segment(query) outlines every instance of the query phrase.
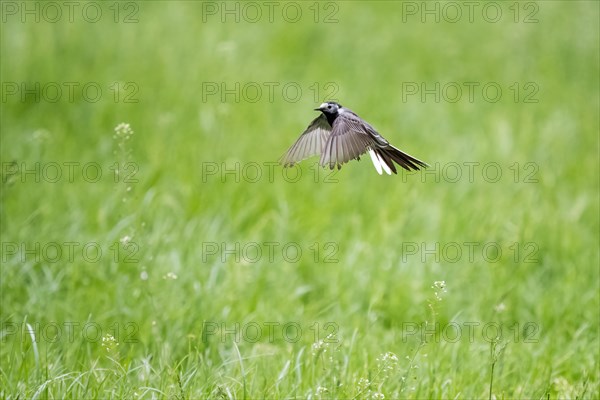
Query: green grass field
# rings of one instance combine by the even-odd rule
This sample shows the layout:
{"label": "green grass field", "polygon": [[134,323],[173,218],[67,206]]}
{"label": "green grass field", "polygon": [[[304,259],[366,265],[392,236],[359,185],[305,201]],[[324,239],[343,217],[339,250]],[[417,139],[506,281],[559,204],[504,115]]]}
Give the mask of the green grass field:
{"label": "green grass field", "polygon": [[[313,398],[377,399],[468,398],[596,399],[600,397],[599,284],[599,3],[591,1],[488,2],[166,2],[3,2],[2,6],[1,225],[0,397],[8,399],[109,398]],[[314,158],[286,171],[274,164],[318,113],[311,110],[329,98],[337,100],[374,125],[392,144],[432,165],[426,172],[378,176],[368,156],[333,173],[316,167]]]}

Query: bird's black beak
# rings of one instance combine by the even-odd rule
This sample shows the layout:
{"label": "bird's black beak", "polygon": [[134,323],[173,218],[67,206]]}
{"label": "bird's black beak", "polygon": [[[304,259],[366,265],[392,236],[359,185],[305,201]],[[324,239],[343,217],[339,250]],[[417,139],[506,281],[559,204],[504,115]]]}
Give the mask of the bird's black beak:
{"label": "bird's black beak", "polygon": [[322,108],[316,108],[313,110],[318,111],[322,111]]}

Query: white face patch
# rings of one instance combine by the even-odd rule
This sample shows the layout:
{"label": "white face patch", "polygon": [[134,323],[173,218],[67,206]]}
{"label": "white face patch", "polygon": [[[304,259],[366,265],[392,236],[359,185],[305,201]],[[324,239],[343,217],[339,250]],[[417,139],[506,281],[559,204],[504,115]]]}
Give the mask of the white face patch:
{"label": "white face patch", "polygon": [[319,108],[325,108],[329,105],[327,103],[322,103]]}

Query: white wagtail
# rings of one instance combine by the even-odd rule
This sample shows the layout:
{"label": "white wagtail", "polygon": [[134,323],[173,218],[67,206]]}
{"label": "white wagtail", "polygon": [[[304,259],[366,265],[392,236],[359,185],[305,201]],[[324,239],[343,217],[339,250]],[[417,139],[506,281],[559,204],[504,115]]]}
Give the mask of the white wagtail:
{"label": "white wagtail", "polygon": [[319,164],[323,167],[329,166],[333,170],[336,166],[339,170],[343,164],[353,159],[360,160],[360,156],[368,151],[375,168],[380,175],[385,171],[388,175],[397,174],[394,162],[407,170],[418,170],[422,167],[429,167],[426,163],[407,154],[394,147],[369,124],[350,110],[335,102],[326,102],[314,111],[321,111],[321,115],[313,120],[299,138],[282,157],[280,161],[284,167],[289,167],[302,160],[315,155],[320,155]]}

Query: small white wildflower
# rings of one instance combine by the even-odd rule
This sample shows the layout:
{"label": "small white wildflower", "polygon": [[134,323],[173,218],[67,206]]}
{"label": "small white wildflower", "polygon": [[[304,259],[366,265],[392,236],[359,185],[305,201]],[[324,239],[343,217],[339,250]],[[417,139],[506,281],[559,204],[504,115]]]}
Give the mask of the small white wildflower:
{"label": "small white wildflower", "polygon": [[365,378],[360,378],[358,382],[358,387],[360,391],[364,391],[366,389],[370,386],[370,383],[369,379]]}
{"label": "small white wildflower", "polygon": [[495,311],[499,313],[500,313],[506,310],[506,305],[502,302],[495,306]]}
{"label": "small white wildflower", "polygon": [[[440,293],[445,293],[446,291],[446,282],[444,281],[435,281],[433,284],[432,289],[438,289],[442,292]],[[437,301],[441,301],[442,299],[439,292],[436,290],[434,293],[435,298]]]}
{"label": "small white wildflower", "polygon": [[321,353],[327,353],[330,349],[331,344],[333,343],[337,343],[338,341],[335,335],[334,334],[330,334],[325,338],[320,340],[312,344],[312,352],[313,356],[317,355]]}
{"label": "small white wildflower", "polygon": [[328,393],[328,389],[324,387],[320,386],[316,388],[316,395],[319,396],[323,395],[324,394]]}
{"label": "small white wildflower", "polygon": [[394,353],[390,352],[387,352],[379,357],[378,360],[382,361],[383,362],[391,362],[396,363],[398,362],[398,358],[397,357]]}
{"label": "small white wildflower", "polygon": [[446,282],[444,281],[435,281],[433,284],[432,288],[437,288],[443,290],[446,288]]}
{"label": "small white wildflower", "polygon": [[134,131],[131,129],[130,124],[126,123],[120,123],[114,128],[115,134],[115,138],[120,137],[127,139],[132,135],[134,134]]}
{"label": "small white wildflower", "polygon": [[146,281],[148,279],[148,275],[147,271],[142,271],[140,274],[140,279],[144,281]]}
{"label": "small white wildflower", "polygon": [[388,352],[381,355],[377,358],[378,366],[379,369],[383,374],[386,378],[391,372],[394,372],[398,366],[398,358],[393,352]]}
{"label": "small white wildflower", "polygon": [[102,337],[102,347],[107,351],[109,351],[115,349],[119,344],[116,340],[114,336],[110,334],[107,334]]}
{"label": "small white wildflower", "polygon": [[131,240],[132,239],[131,236],[127,235],[120,239],[120,243],[123,245],[127,245]]}
{"label": "small white wildflower", "polygon": [[384,394],[380,392],[377,392],[372,394],[372,399],[381,400],[385,399],[385,395]]}
{"label": "small white wildflower", "polygon": [[371,393],[371,389],[370,388],[371,382],[366,378],[360,378],[357,384],[357,388],[360,395],[361,393],[361,397],[367,398],[369,397]]}
{"label": "small white wildflower", "polygon": [[175,274],[176,273],[170,272],[163,276],[163,279],[166,279],[175,280],[179,277]]}
{"label": "small white wildflower", "polygon": [[327,349],[323,340],[319,340],[319,341],[312,344],[312,352],[313,356],[319,354],[321,351],[325,351]]}

